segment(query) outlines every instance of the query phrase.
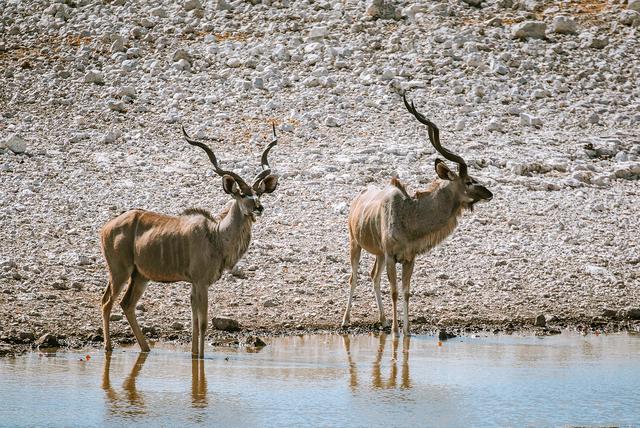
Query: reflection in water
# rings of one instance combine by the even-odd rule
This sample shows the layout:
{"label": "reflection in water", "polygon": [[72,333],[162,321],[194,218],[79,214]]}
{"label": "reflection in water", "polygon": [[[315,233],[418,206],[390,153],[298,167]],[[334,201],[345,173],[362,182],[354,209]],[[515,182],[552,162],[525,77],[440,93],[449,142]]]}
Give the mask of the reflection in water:
{"label": "reflection in water", "polygon": [[[372,366],[372,385],[374,388],[393,389],[397,387],[398,370],[397,366],[399,338],[393,334],[391,347],[392,349],[389,374],[386,380],[383,380],[382,371],[382,359],[386,345],[387,333],[381,333],[378,337],[379,340],[375,360]],[[400,383],[400,388],[411,388],[410,372],[409,367],[410,336],[403,336],[401,376]],[[351,389],[354,390],[358,387],[357,366],[353,358],[351,350],[351,338],[347,335],[343,335],[343,344],[347,357],[349,368],[349,384]]]}
{"label": "reflection in water", "polygon": [[[259,353],[225,349],[208,350],[209,358],[193,361],[185,347],[156,347],[150,355],[131,352],[107,354],[100,352],[89,360],[74,352],[58,352],[55,356],[33,353],[11,358],[0,358],[0,426],[78,426],[78,421],[87,426],[237,426],[241,422],[247,426],[553,426],[637,426],[640,419],[637,390],[640,383],[640,337],[623,334],[603,336],[562,335],[544,338],[507,336],[461,337],[438,346],[437,338],[415,336],[401,340],[389,335],[338,336],[334,335],[276,338]],[[215,391],[215,399],[208,395],[207,390]]]}
{"label": "reflection in water", "polygon": [[207,406],[207,384],[205,374],[205,360],[194,358],[192,361],[192,403],[193,407],[203,408]]}
{"label": "reflection in water", "polygon": [[102,388],[105,392],[110,405],[110,411],[112,414],[135,415],[142,415],[146,413],[143,397],[138,391],[136,385],[136,378],[140,373],[149,354],[147,353],[140,353],[137,358],[128,376],[124,381],[122,386],[126,395],[126,402],[120,399],[119,395],[115,391],[111,385],[110,378],[110,372],[112,353],[108,351],[105,355],[102,380]]}

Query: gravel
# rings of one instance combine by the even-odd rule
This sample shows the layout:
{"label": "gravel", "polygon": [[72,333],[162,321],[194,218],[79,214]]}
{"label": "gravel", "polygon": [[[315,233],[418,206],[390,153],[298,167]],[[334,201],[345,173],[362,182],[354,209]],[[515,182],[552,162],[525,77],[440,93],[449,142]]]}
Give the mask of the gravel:
{"label": "gravel", "polygon": [[[228,200],[205,155],[183,142],[180,125],[214,148],[222,166],[249,177],[259,171],[259,154],[270,139],[271,121],[277,122],[279,143],[269,157],[281,179],[278,191],[264,197],[265,213],[254,226],[253,239],[237,276],[227,273],[210,288],[210,316],[236,319],[245,331],[275,334],[300,330],[337,329],[344,309],[349,271],[347,221],[348,203],[367,185],[383,186],[396,173],[412,193],[436,177],[426,130],[405,111],[400,95],[405,89],[419,110],[439,125],[443,145],[467,159],[471,174],[494,192],[494,199],[464,216],[453,236],[417,261],[412,280],[411,315],[416,332],[452,328],[518,329],[533,326],[536,316],[545,313],[547,326],[598,326],[604,309],[621,313],[640,302],[638,263],[640,259],[640,167],[640,46],[637,2],[582,2],[577,7],[548,2],[485,1],[481,2],[446,1],[425,5],[409,1],[321,2],[251,1],[51,2],[41,1],[6,2],[0,25],[0,263],[0,292],[0,342],[26,344],[49,332],[64,342],[99,340],[101,323],[99,304],[107,280],[98,238],[101,225],[124,210],[138,207],[175,215],[191,205],[218,212]],[[151,283],[142,299],[147,310],[140,323],[159,337],[190,340],[189,285]],[[378,316],[368,277],[373,258],[365,256],[352,314],[353,328],[371,328]],[[607,318],[611,328],[638,328],[638,321],[630,317]],[[132,339],[125,319],[111,323],[116,339]],[[383,298],[389,315],[389,289],[383,280]],[[8,143],[13,137],[22,141],[12,150]]]}

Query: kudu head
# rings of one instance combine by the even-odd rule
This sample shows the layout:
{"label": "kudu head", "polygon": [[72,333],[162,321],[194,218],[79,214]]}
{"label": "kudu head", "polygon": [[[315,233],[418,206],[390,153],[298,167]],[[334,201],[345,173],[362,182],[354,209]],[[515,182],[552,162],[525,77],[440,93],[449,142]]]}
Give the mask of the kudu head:
{"label": "kudu head", "polygon": [[454,186],[455,194],[460,196],[460,201],[464,207],[472,210],[475,203],[481,201],[488,201],[492,199],[493,193],[468,174],[467,166],[464,160],[459,156],[444,148],[440,143],[438,127],[432,122],[417,111],[413,103],[409,104],[406,98],[405,94],[403,94],[404,103],[409,112],[414,115],[419,122],[425,124],[428,128],[428,134],[431,143],[437,151],[446,159],[458,164],[458,173],[453,172],[445,163],[442,159],[437,158],[435,161],[435,169],[437,174],[441,179],[450,181],[452,186]]}
{"label": "kudu head", "polygon": [[255,221],[257,216],[261,215],[264,209],[260,201],[260,196],[265,193],[272,193],[276,188],[278,184],[278,179],[277,175],[271,174],[271,169],[268,162],[268,154],[272,147],[277,144],[277,138],[275,128],[275,124],[273,124],[273,138],[271,142],[262,153],[261,160],[262,171],[254,178],[252,186],[249,186],[244,179],[234,172],[221,169],[218,164],[217,159],[213,151],[206,144],[192,140],[186,132],[183,125],[182,131],[187,142],[192,145],[202,148],[207,154],[214,167],[215,172],[222,177],[223,190],[234,198],[238,204],[242,213]]}

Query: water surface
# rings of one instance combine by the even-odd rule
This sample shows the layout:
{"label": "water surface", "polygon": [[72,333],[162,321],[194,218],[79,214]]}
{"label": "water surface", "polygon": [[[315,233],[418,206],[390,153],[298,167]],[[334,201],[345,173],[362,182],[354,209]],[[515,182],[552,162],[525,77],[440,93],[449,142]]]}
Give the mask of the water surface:
{"label": "water surface", "polygon": [[88,352],[36,353],[0,360],[0,426],[187,426],[204,424],[214,426],[342,426],[357,427],[386,426],[556,426],[577,425],[640,426],[640,337],[629,335],[587,336],[563,335],[543,338],[500,336],[455,338],[439,345],[435,337],[419,336],[395,339],[385,334],[364,336],[317,335],[277,338],[259,352],[209,347],[205,360],[192,360],[187,347],[158,346],[148,354],[138,353],[137,348],[117,349],[110,355],[92,349]]}

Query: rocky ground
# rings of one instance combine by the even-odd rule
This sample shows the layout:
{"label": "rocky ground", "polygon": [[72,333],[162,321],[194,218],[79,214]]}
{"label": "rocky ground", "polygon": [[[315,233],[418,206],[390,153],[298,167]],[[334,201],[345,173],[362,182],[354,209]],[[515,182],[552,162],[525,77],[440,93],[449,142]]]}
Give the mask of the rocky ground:
{"label": "rocky ground", "polygon": [[[418,261],[414,272],[410,315],[413,331],[431,331],[440,327],[510,331],[545,325],[548,332],[563,327],[612,330],[640,328],[640,40],[640,2],[501,0],[363,2],[352,0],[302,1],[273,0],[99,1],[84,0],[59,2],[6,0],[0,14],[0,349],[31,346],[37,338],[71,344],[101,340],[99,301],[107,279],[97,236],[102,224],[126,209],[139,207],[175,215],[191,205],[217,211],[229,200],[205,155],[182,141],[180,125],[214,147],[223,165],[251,178],[259,169],[259,154],[269,139],[270,123],[276,121],[280,140],[269,159],[281,179],[277,193],[263,197],[266,213],[255,225],[251,247],[239,266],[210,287],[210,315],[236,319],[247,333],[274,334],[338,328],[344,308],[349,268],[346,222],[349,201],[370,183],[381,186],[397,173],[413,192],[434,179],[434,153],[424,128],[404,108],[399,94],[406,90],[419,109],[439,125],[443,144],[466,158],[471,174],[495,192],[494,200],[465,215],[453,236]],[[189,285],[151,283],[137,310],[148,337],[182,339],[190,337]],[[353,331],[369,328],[377,318],[368,272],[373,260],[365,255],[352,315]],[[111,326],[120,342],[132,341],[129,327],[116,308]],[[384,302],[390,312],[388,284],[383,280]]]}

